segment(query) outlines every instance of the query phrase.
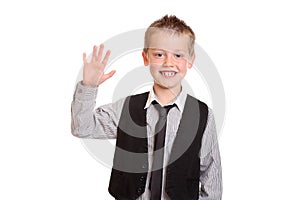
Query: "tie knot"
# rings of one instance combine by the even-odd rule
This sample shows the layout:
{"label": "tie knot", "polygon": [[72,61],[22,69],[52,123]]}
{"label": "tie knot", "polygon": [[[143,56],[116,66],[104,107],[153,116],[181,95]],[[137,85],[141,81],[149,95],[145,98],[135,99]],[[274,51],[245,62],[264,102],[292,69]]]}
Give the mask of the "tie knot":
{"label": "tie knot", "polygon": [[164,106],[163,107],[155,101],[153,103],[154,107],[158,110],[160,118],[162,118],[166,117],[171,108],[172,108],[176,105],[175,104]]}

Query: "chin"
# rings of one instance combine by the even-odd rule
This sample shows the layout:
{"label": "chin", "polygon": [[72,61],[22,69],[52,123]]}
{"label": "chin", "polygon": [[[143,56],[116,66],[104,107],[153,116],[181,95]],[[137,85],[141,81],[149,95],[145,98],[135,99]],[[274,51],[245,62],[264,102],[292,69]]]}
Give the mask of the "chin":
{"label": "chin", "polygon": [[178,86],[171,84],[162,84],[164,83],[160,84],[156,83],[160,88],[165,89],[170,89],[171,90],[176,88]]}

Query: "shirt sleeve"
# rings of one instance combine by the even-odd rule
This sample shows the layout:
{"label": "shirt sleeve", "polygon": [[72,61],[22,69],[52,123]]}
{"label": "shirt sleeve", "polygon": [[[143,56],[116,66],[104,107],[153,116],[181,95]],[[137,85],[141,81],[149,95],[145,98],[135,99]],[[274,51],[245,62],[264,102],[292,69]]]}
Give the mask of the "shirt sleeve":
{"label": "shirt sleeve", "polygon": [[202,145],[200,153],[200,189],[199,200],[222,200],[222,177],[221,162],[217,134],[216,129],[215,122],[212,110],[209,108],[207,123],[206,128],[203,135],[202,141]]}
{"label": "shirt sleeve", "polygon": [[125,99],[122,99],[114,103],[107,104],[99,107],[95,109],[98,88],[94,88],[85,86],[80,81],[76,87],[74,94],[73,99],[71,106],[71,131],[74,136],[81,138],[104,139],[115,139],[117,134],[117,128],[120,117],[121,110]]}

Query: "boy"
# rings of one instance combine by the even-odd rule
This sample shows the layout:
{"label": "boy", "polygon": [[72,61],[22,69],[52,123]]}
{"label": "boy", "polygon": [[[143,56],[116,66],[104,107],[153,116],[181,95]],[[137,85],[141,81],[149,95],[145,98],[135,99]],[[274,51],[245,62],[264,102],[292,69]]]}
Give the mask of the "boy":
{"label": "boy", "polygon": [[206,104],[190,96],[182,89],[181,82],[188,69],[192,67],[195,57],[194,49],[195,35],[191,28],[175,16],[166,16],[152,23],[146,31],[144,47],[142,54],[144,65],[149,67],[152,76],[154,80],[153,88],[149,92],[128,97],[111,104],[104,105],[94,110],[98,86],[114,75],[115,70],[105,74],[104,70],[111,51],[107,51],[102,60],[104,46],[100,45],[99,52],[94,45],[91,61],[87,61],[85,52],[83,56],[84,65],[83,74],[83,81],[78,83],[72,104],[72,134],[77,137],[102,139],[111,138],[117,139],[113,167],[109,187],[110,195],[119,200],[136,199],[143,200],[176,199],[180,200],[205,199],[221,199],[222,189],[221,166],[214,119],[212,111]]}

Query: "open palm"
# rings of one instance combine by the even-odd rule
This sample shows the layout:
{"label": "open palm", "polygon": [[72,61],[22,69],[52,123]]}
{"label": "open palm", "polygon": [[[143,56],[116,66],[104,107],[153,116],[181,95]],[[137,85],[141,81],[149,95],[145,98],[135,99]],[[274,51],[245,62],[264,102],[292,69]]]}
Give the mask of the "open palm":
{"label": "open palm", "polygon": [[93,49],[92,57],[90,62],[87,61],[86,57],[86,53],[83,53],[83,60],[84,64],[83,73],[83,84],[90,87],[97,87],[102,83],[114,75],[115,71],[116,70],[113,70],[106,74],[104,72],[106,65],[110,55],[110,51],[108,50],[105,54],[104,58],[102,60],[102,58],[104,47],[102,43],[97,54],[97,46],[94,46]]}

